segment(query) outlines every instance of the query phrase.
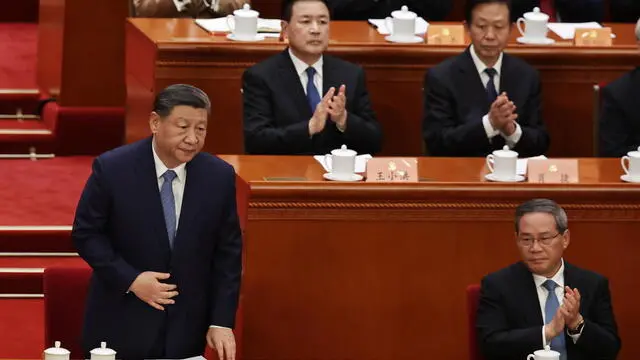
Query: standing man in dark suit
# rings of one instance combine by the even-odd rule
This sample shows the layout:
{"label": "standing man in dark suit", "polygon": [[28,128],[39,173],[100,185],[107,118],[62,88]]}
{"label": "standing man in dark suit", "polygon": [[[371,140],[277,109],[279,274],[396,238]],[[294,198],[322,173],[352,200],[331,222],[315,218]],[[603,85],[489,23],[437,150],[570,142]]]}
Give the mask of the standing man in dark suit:
{"label": "standing man in dark suit", "polygon": [[479,344],[486,359],[495,360],[525,359],[527,355],[548,345],[561,354],[560,360],[615,360],[621,345],[613,312],[608,282],[604,276],[572,265],[563,260],[563,253],[569,245],[570,239],[566,212],[552,200],[535,199],[524,203],[516,209],[515,222],[516,242],[522,261],[486,276],[482,281],[479,305],[477,312],[477,328]]}
{"label": "standing man in dark suit", "polygon": [[[637,104],[640,91],[640,66],[606,86],[602,90],[602,109],[599,122],[599,156],[604,157],[620,157],[627,154],[627,152],[637,150],[640,145],[640,109]],[[640,20],[638,20],[635,32],[638,43],[640,47]]]}
{"label": "standing man in dark suit", "polygon": [[284,4],[282,30],[289,43],[289,48],[248,69],[243,73],[244,128],[246,152],[252,154],[324,154],[343,145],[360,153],[375,153],[381,150],[382,140],[381,130],[371,106],[366,86],[364,72],[360,66],[323,54],[328,47],[330,15],[325,0],[289,0]]}
{"label": "standing man in dark suit", "polygon": [[541,104],[540,83],[537,71],[520,59],[503,53],[508,41],[511,28],[509,18],[509,0],[469,0],[466,5],[466,26],[473,44],[461,54],[447,60],[426,72],[424,83],[424,110],[423,129],[426,146],[431,156],[484,156],[507,145],[522,157],[536,156],[544,153],[549,145],[549,139],[541,118]]}
{"label": "standing man in dark suit", "polygon": [[400,10],[403,5],[407,6],[409,10],[416,13],[427,21],[444,21],[451,10],[453,4],[451,0],[327,0],[335,20],[356,20],[383,19],[391,15],[391,11]]}
{"label": "standing man in dark suit", "polygon": [[200,355],[204,352],[205,342],[216,349],[221,359],[233,360],[235,356],[235,339],[232,331],[239,295],[242,243],[236,207],[235,171],[232,167],[215,156],[200,152],[204,144],[210,107],[209,98],[200,90],[188,85],[172,85],[158,94],[150,118],[152,137],[110,151],[97,158],[78,205],[72,232],[73,241],[80,255],[93,269],[88,292],[82,344],[87,352],[104,341],[123,359],[185,358]]}

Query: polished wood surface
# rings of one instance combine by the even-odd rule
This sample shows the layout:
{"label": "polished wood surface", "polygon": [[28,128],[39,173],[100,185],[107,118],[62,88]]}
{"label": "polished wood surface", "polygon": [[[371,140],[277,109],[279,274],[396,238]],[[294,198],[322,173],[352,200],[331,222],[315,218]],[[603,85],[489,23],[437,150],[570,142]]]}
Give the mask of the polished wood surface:
{"label": "polished wood surface", "polygon": [[90,106],[121,107],[125,106],[124,51],[124,22],[128,14],[128,0],[41,0],[38,40],[38,60],[37,79],[41,92],[46,96],[56,96],[61,106]]}
{"label": "polished wood surface", "polygon": [[605,274],[610,280],[614,308],[624,345],[619,360],[633,360],[640,357],[640,349],[630,344],[640,336],[637,282],[640,222],[640,186],[620,182],[621,169],[618,159],[580,159],[580,184],[560,185],[487,183],[482,179],[485,172],[483,159],[420,158],[419,174],[425,181],[415,184],[337,183],[322,180],[323,168],[310,157],[232,156],[223,156],[251,186],[248,226],[245,241],[247,262],[243,279],[245,360],[270,359],[325,360],[424,359],[433,357],[457,360],[468,359],[465,286],[480,281],[482,276],[518,260],[513,234],[514,209],[521,202],[538,196],[557,200],[568,212],[572,243],[565,255],[566,261]]}
{"label": "polished wood surface", "polygon": [[[227,40],[224,34],[210,34],[188,19],[131,19],[127,25],[127,85],[129,93],[128,105],[131,109],[127,123],[127,141],[133,141],[146,136],[146,118],[155,93],[166,86],[178,82],[190,83],[205,90],[212,99],[212,123],[207,150],[216,153],[243,153],[241,75],[246,68],[285,48],[285,44],[275,39],[252,43],[238,43]],[[585,157],[593,155],[593,84],[610,82],[638,64],[638,51],[632,24],[612,24],[616,36],[611,48],[575,48],[570,41],[557,41],[553,46],[529,46],[516,43],[517,30],[513,30],[511,42],[506,51],[526,60],[540,71],[543,90],[543,117],[551,135],[551,147],[549,154],[553,156]],[[373,106],[382,125],[384,134],[383,155],[419,155],[423,153],[422,126],[422,89],[425,70],[464,50],[463,46],[441,46],[392,44],[365,22],[332,22],[331,40],[328,52],[364,66]]]}

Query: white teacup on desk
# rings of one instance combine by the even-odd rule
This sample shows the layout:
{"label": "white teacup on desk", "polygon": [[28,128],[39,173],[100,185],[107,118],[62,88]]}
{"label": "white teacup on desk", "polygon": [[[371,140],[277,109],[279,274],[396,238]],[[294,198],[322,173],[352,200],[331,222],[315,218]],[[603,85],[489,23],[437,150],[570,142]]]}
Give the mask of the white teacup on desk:
{"label": "white teacup on desk", "polygon": [[264,36],[257,34],[259,12],[251,9],[249,4],[244,4],[243,8],[234,11],[233,15],[227,15],[227,25],[231,32],[227,37],[232,40],[241,41],[254,41],[263,40]]}
{"label": "white teacup on desk", "polygon": [[517,165],[518,153],[514,151],[510,150],[508,146],[504,146],[503,150],[496,150],[491,154],[487,155],[486,160],[486,166],[492,172],[485,177],[491,181],[504,181],[506,182],[521,181],[525,179],[521,176],[517,175]]}
{"label": "white teacup on desk", "polygon": [[550,350],[549,346],[546,346],[544,350],[538,350],[533,353],[535,354],[530,354],[527,356],[527,360],[559,360],[560,358],[560,353],[556,351],[552,350]]}
{"label": "white teacup on desk", "polygon": [[417,15],[415,12],[409,11],[407,6],[402,6],[400,10],[393,11],[390,17],[385,18],[385,24],[391,35],[387,36],[385,39],[393,42],[410,43],[422,41],[424,39],[415,35]]}
{"label": "white teacup on desk", "polygon": [[[518,29],[522,37],[518,38],[518,42],[533,44],[545,44],[555,42],[551,39],[547,38],[549,15],[542,13],[537,6],[532,12],[528,12],[518,19],[516,23]],[[524,29],[521,25],[525,25]]]}
{"label": "white teacup on desk", "polygon": [[623,175],[622,179],[626,181],[635,182],[640,182],[640,148],[636,151],[632,151],[628,152],[625,156],[621,157],[621,166],[627,176]]}
{"label": "white teacup on desk", "polygon": [[66,349],[61,347],[61,341],[54,341],[54,347],[45,350],[43,355],[44,360],[70,360],[70,351]]}
{"label": "white teacup on desk", "polygon": [[330,172],[324,175],[325,178],[329,180],[348,181],[357,181],[362,180],[362,176],[355,173],[356,158],[357,152],[353,150],[348,149],[345,144],[339,149],[332,150],[330,154],[325,154],[325,164],[330,164]]}

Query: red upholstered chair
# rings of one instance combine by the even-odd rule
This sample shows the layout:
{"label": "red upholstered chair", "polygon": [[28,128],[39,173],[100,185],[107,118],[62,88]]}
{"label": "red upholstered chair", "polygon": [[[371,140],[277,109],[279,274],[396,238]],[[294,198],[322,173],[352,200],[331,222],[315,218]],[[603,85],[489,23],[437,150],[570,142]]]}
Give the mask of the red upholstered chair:
{"label": "red upholstered chair", "polygon": [[484,359],[479,350],[476,328],[476,316],[479,300],[480,287],[478,284],[468,285],[466,290],[467,298],[468,320],[468,330],[469,352],[469,360],[482,360]]}
{"label": "red upholstered chair", "polygon": [[[81,343],[82,328],[84,317],[84,309],[89,281],[92,271],[87,265],[82,267],[51,267],[45,269],[43,281],[45,312],[45,347],[51,347],[55,341],[61,341],[63,347],[71,351],[71,359],[84,359],[84,354]],[[240,178],[236,176],[237,202],[238,214],[242,233],[246,229],[249,193],[249,185]],[[242,340],[242,294],[236,316],[236,325],[234,331],[237,348],[236,359],[241,360]],[[218,358],[207,345],[205,352],[205,357],[210,360]],[[245,254],[243,250],[243,265]]]}
{"label": "red upholstered chair", "polygon": [[81,337],[85,303],[89,281],[92,271],[89,266],[82,267],[55,267],[45,268],[43,282],[45,313],[45,347],[52,347],[55,341],[61,341],[63,347],[71,351],[71,359],[84,359],[84,353],[82,349]]}

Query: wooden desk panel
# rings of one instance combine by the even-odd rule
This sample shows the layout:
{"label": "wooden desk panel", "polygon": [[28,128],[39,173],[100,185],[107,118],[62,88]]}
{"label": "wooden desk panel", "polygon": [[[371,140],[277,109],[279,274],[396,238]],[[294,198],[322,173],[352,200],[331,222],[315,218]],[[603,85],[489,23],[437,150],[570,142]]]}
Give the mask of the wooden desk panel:
{"label": "wooden desk panel", "polygon": [[[321,180],[322,167],[309,157],[234,156],[223,156],[251,186],[249,221],[245,241],[247,262],[243,279],[245,360],[272,359],[322,360],[425,359],[425,354],[437,353],[441,359],[468,360],[465,286],[479,281],[483,275],[519,260],[512,234],[514,209],[521,202],[536,197],[547,197],[558,201],[568,212],[572,243],[566,254],[567,261],[609,276],[615,312],[624,344],[640,336],[636,325],[640,319],[635,275],[640,269],[636,258],[640,245],[635,239],[640,227],[640,185],[620,183],[621,166],[617,159],[580,159],[580,184],[568,186],[532,184],[500,184],[483,182],[484,161],[480,159],[421,158],[419,162],[420,176],[429,180],[416,184],[333,183]],[[619,360],[632,360],[640,357],[640,349],[624,345]],[[264,180],[287,177],[306,179],[292,182]]]}
{"label": "wooden desk panel", "polygon": [[[127,25],[127,38],[144,39],[148,45],[127,54],[127,74],[140,77],[139,69],[154,69],[143,73],[154,75],[144,81],[153,84],[148,98],[140,104],[150,108],[152,94],[171,83],[186,82],[200,87],[212,97],[212,128],[206,150],[216,153],[243,153],[241,75],[245,68],[284,49],[284,43],[272,38],[259,43],[237,43],[227,40],[222,34],[210,35],[188,19],[131,19]],[[617,35],[612,48],[575,48],[568,42],[559,41],[556,45],[544,47],[526,46],[515,43],[517,29],[507,51],[526,60],[540,70],[543,89],[543,115],[552,139],[550,156],[593,156],[592,110],[593,106],[592,85],[613,80],[637,65],[638,54],[633,26],[625,24],[614,24],[614,31]],[[423,153],[422,128],[422,89],[425,70],[436,65],[446,58],[460,53],[465,48],[456,46],[401,45],[387,43],[377,31],[364,22],[333,22],[329,53],[364,66],[374,107],[384,131],[383,153],[390,155],[419,155]],[[147,135],[127,128],[127,141],[134,141]],[[126,122],[132,126],[140,120],[132,113]],[[129,92],[137,93],[136,84],[128,83]]]}

